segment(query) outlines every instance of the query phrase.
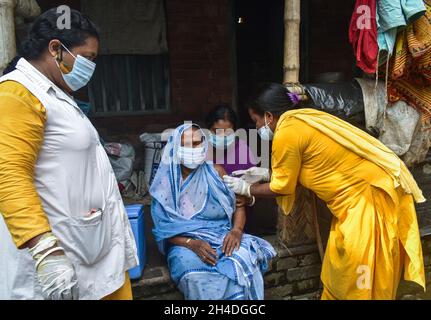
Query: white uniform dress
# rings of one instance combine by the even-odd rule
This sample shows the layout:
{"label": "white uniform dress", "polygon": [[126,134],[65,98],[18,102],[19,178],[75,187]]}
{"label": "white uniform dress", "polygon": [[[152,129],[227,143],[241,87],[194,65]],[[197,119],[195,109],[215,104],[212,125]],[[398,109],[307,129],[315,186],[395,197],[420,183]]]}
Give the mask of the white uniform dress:
{"label": "white uniform dress", "polygon": [[[56,86],[25,59],[20,59],[16,70],[0,78],[0,83],[9,80],[18,82],[25,86],[45,107],[47,117],[44,140],[35,169],[34,183],[54,233],[58,238],[67,255],[75,266],[80,289],[80,300],[98,300],[114,292],[124,284],[126,271],[136,266],[138,262],[136,244],[118,187],[116,179],[107,155],[99,139],[97,131],[72,98]],[[18,250],[14,244],[3,219],[0,214],[0,299],[42,299],[41,292],[36,279],[35,264],[27,250]],[[103,215],[92,221],[86,221],[83,217],[93,208],[103,208]]]}

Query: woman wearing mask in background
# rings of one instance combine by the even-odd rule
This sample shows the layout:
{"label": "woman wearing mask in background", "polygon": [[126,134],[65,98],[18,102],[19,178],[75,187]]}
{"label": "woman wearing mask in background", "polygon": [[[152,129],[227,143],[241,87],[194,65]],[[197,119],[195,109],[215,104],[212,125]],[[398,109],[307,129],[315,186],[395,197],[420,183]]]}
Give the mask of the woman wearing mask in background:
{"label": "woman wearing mask in background", "polygon": [[71,29],[57,29],[58,15],[55,8],[41,15],[34,23],[20,50],[21,57],[12,62],[7,73],[0,80],[0,213],[0,244],[0,299],[132,299],[131,288],[127,270],[137,265],[136,248],[132,232],[110,163],[95,129],[73,99],[71,93],[87,85],[95,69],[95,61],[99,47],[99,34],[93,23],[77,11],[71,10]]}
{"label": "woman wearing mask in background", "polygon": [[[209,136],[210,145],[214,148],[208,154],[208,158],[218,165],[222,166],[228,175],[251,174],[257,170],[262,170],[259,168],[255,168],[256,161],[252,151],[244,140],[240,139],[236,134],[237,126],[237,116],[234,110],[229,105],[218,105],[207,114],[206,123],[207,127],[210,131]],[[254,203],[256,199],[252,198],[248,201],[247,215],[251,214],[251,207]],[[242,205],[245,198],[239,200]]]}
{"label": "woman wearing mask in background", "polygon": [[286,215],[290,213],[294,202],[297,182],[311,190],[326,203],[333,215],[333,220],[324,260],[321,278],[324,285],[323,299],[395,299],[402,271],[406,280],[413,281],[425,288],[425,278],[421,243],[414,202],[425,202],[421,191],[404,163],[390,150],[379,141],[352,125],[326,113],[311,109],[295,109],[293,101],[298,101],[281,84],[271,84],[263,86],[249,112],[263,140],[273,140],[271,182],[251,185],[241,179],[226,176],[225,181],[237,194],[249,196],[278,198],[278,203]]}
{"label": "woman wearing mask in background", "polygon": [[223,182],[222,177],[226,173],[223,167],[207,162],[208,143],[203,132],[198,126],[189,124],[178,127],[172,134],[165,148],[162,160],[150,190],[153,201],[151,210],[155,227],[153,231],[161,252],[166,255],[171,277],[187,300],[262,300],[264,296],[264,287],[263,274],[267,269],[269,260],[275,256],[275,251],[266,240],[242,233],[246,220],[244,207],[235,206],[236,196]]}
{"label": "woman wearing mask in background", "polygon": [[235,133],[237,129],[237,117],[233,109],[227,105],[220,105],[212,109],[207,116],[206,121],[207,128],[210,130],[210,144],[214,147],[210,156],[213,160],[215,164],[221,165],[229,175],[236,171],[249,169],[255,165],[255,158],[246,141],[238,138]]}

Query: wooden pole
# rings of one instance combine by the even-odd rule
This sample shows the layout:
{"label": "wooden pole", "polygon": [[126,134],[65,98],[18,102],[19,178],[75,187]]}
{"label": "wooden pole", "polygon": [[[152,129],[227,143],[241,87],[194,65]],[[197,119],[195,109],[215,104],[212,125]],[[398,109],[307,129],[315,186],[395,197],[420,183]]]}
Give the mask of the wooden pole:
{"label": "wooden pole", "polygon": [[299,83],[300,59],[300,29],[301,7],[301,0],[285,0],[285,38],[284,61],[284,84],[295,83]]}
{"label": "wooden pole", "polygon": [[[294,212],[290,217],[280,217],[279,222],[279,237],[285,245],[300,238],[300,233],[305,235],[309,238],[315,237],[322,261],[324,254],[317,214],[316,196],[312,192],[308,197],[306,192],[298,192]],[[301,0],[285,0],[285,35],[284,58],[284,84],[299,95],[303,92],[296,92],[294,85],[299,83],[300,61],[300,33],[301,11]]]}
{"label": "wooden pole", "polygon": [[[284,21],[285,25],[284,54],[284,64],[283,68],[284,78],[284,84],[292,92],[291,88],[299,82],[300,54],[299,55],[300,43],[300,0],[285,0],[285,8]],[[281,208],[279,209],[278,236],[282,243],[286,245],[297,243],[314,236],[314,229],[308,227],[313,225],[310,205],[313,204],[309,200],[304,189],[298,186],[294,207],[289,216],[285,216],[282,212]]]}
{"label": "wooden pole", "polygon": [[11,60],[15,57],[16,53],[15,28],[14,16],[15,0],[0,0],[0,76],[3,72],[3,71]]}
{"label": "wooden pole", "polygon": [[34,18],[40,15],[41,13],[41,9],[36,1],[37,0],[16,0],[15,15],[18,16],[25,18]]}
{"label": "wooden pole", "polygon": [[8,64],[16,55],[15,26],[15,19],[17,15],[23,18],[29,18],[38,16],[41,11],[39,6],[35,0],[0,0],[0,76]]}

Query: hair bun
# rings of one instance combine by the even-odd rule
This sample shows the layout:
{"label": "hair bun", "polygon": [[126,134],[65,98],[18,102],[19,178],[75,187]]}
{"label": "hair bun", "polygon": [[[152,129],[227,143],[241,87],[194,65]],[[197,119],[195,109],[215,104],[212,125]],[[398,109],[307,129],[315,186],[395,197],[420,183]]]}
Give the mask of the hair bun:
{"label": "hair bun", "polygon": [[20,53],[23,57],[31,57],[33,52],[38,51],[38,41],[30,36],[21,42],[19,51]]}

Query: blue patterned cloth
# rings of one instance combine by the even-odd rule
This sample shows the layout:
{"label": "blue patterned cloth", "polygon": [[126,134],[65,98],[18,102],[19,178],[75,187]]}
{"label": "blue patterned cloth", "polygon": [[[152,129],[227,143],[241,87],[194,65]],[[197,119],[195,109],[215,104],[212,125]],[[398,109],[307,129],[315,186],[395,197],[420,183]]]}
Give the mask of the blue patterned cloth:
{"label": "blue patterned cloth", "polygon": [[379,0],[377,3],[377,14],[378,36],[378,43],[380,52],[379,65],[381,65],[386,62],[388,58],[392,55],[395,45],[398,30],[405,27],[426,13],[426,8],[423,0]]}
{"label": "blue patterned cloth", "polygon": [[[161,164],[150,189],[153,198],[152,207],[152,215],[155,226],[153,232],[161,252],[166,255],[172,278],[187,300],[260,300],[264,299],[264,287],[263,274],[267,271],[268,263],[276,254],[274,248],[265,240],[249,235],[244,235],[241,244],[241,248],[230,257],[226,257],[221,251],[223,240],[232,228],[232,217],[235,210],[236,198],[230,189],[226,187],[211,163],[206,162],[197,169],[183,182],[181,168],[177,156],[177,150],[181,143],[181,136],[191,125],[182,125],[173,132],[165,148]],[[207,265],[192,251],[184,247],[170,245],[167,240],[176,236],[183,236],[206,241],[217,251],[218,259],[216,266]],[[208,148],[206,140],[203,145]]]}

